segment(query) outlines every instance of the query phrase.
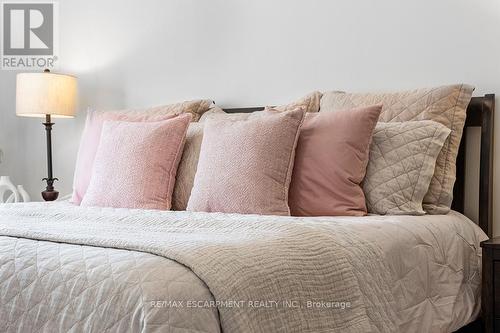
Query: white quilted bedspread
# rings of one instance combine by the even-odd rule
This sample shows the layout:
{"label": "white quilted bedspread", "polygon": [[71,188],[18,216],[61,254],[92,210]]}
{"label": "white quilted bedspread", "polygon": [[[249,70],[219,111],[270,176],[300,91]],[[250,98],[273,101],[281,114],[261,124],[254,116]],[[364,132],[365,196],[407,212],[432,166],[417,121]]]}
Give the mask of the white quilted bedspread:
{"label": "white quilted bedspread", "polygon": [[[401,332],[451,332],[473,320],[479,311],[480,278],[480,241],[487,238],[480,229],[465,217],[453,212],[445,216],[426,216],[299,218],[247,215],[80,208],[64,203],[51,204],[34,203],[21,205],[1,205],[0,210],[0,331],[5,332],[91,332],[157,331],[166,332],[219,332],[248,331],[272,332],[326,331],[333,327],[346,331]],[[352,305],[332,310],[332,319],[318,324],[310,321],[322,311],[314,308],[327,306],[323,301],[350,301]],[[299,300],[301,308],[274,309],[272,301],[283,302],[276,294],[290,301]],[[331,286],[324,299],[318,298],[311,289]],[[231,308],[229,303],[218,304],[213,301],[246,301],[240,309]],[[298,230],[310,248],[295,247]],[[308,290],[316,304],[310,309],[303,292]],[[331,265],[319,266],[333,253],[340,258],[331,257]],[[289,322],[280,321],[291,313],[296,319]],[[290,257],[283,257],[283,249],[289,250]],[[277,293],[276,289],[288,291],[285,295]],[[250,248],[256,250],[252,256],[247,253]],[[303,260],[297,256],[303,251]]]}

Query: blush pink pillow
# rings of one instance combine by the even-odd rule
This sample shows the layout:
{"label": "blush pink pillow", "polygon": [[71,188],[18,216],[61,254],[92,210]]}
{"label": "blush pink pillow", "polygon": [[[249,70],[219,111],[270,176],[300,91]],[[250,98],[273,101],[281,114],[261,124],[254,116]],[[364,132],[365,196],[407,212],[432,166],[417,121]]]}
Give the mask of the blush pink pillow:
{"label": "blush pink pillow", "polygon": [[93,206],[127,208],[156,209],[169,210],[171,206],[172,195],[177,169],[183,149],[187,129],[192,115],[186,114],[168,120],[157,122],[136,122],[104,121],[101,136],[94,162],[90,183],[81,203],[82,206]]}
{"label": "blush pink pillow", "polygon": [[175,117],[175,114],[149,114],[145,112],[129,113],[109,111],[111,112],[104,112],[88,111],[86,122],[82,135],[76,163],[73,185],[73,190],[71,202],[78,205],[80,204],[89,184],[95,157],[104,121],[150,122],[166,120]]}
{"label": "blush pink pillow", "polygon": [[367,213],[365,198],[361,185],[364,178],[369,157],[369,149],[374,128],[378,120],[382,107],[378,105],[369,107],[343,111],[308,114],[301,129],[297,148],[293,175],[290,187],[289,202],[292,215],[297,216],[333,216],[337,215],[354,216],[361,216]]}
{"label": "blush pink pillow", "polygon": [[188,211],[196,211],[274,215],[290,215],[288,204],[288,193],[299,130],[304,116],[304,110],[300,109],[283,113],[262,111],[252,115],[247,120],[215,119],[208,119],[205,126],[196,175],[187,208]]}

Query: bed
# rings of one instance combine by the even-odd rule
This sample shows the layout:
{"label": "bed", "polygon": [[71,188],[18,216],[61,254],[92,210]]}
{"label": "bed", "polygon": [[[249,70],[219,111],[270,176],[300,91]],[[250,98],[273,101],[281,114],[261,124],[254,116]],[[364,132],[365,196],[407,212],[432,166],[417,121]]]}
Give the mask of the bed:
{"label": "bed", "polygon": [[[155,331],[162,332],[313,332],[330,331],[375,332],[453,332],[476,320],[480,312],[481,254],[479,243],[491,234],[491,182],[493,95],[474,98],[469,106],[466,126],[480,126],[482,130],[481,143],[479,217],[477,225],[462,214],[464,205],[465,144],[460,145],[453,211],[446,215],[408,216],[329,217],[303,218],[211,213],[169,212],[125,209],[76,207],[66,202],[54,203],[8,204],[0,206],[0,331],[5,332],[91,332]],[[230,112],[253,112],[259,108],[226,110]]]}

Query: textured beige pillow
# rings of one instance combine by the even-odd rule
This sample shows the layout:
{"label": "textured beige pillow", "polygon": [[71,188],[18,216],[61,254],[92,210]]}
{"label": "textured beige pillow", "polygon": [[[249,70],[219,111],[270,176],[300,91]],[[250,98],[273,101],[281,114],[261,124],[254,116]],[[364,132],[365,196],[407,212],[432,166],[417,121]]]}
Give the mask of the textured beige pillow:
{"label": "textured beige pillow", "polygon": [[277,111],[290,111],[299,108],[303,109],[307,112],[318,112],[320,108],[320,104],[322,93],[318,91],[315,91],[303,97],[298,100],[288,104],[274,107],[266,106],[267,110],[271,109]]}
{"label": "textured beige pillow", "polygon": [[199,123],[191,123],[188,129],[182,157],[177,172],[175,186],[172,198],[172,209],[177,211],[186,210],[188,202],[193,185],[196,172],[203,135],[204,122],[207,118],[206,115],[222,114],[227,115],[220,107],[211,105],[213,106],[200,117]]}
{"label": "textured beige pillow", "polygon": [[422,206],[422,202],[431,181],[437,157],[451,131],[445,126],[433,121],[417,121],[386,123],[378,123],[373,134],[367,171],[363,185],[363,190],[365,194],[367,208],[369,213],[397,215],[421,215],[425,214]]}
{"label": "textured beige pillow", "polygon": [[110,114],[114,114],[138,116],[145,115],[151,116],[158,115],[176,115],[188,113],[192,114],[192,121],[195,122],[199,121],[200,117],[212,107],[214,106],[213,101],[209,100],[194,100],[192,101],[187,101],[166,105],[159,106],[140,109],[132,109],[109,111],[93,111],[95,117],[103,113]]}
{"label": "textured beige pillow", "polygon": [[295,149],[305,112],[301,109],[287,112],[271,112],[265,117],[256,114],[251,116],[246,120],[208,120],[205,125],[199,160],[193,188],[189,200],[187,210],[196,211],[252,214],[275,215],[290,215],[288,203],[288,195],[295,154]]}
{"label": "textured beige pillow", "polygon": [[453,85],[399,92],[378,94],[374,93],[358,93],[328,92],[323,94],[320,106],[320,111],[334,111],[377,104],[383,104],[383,109],[379,121],[388,122],[400,122],[414,120],[432,120],[440,123],[449,128],[451,132],[442,149],[437,159],[433,177],[423,202],[424,210],[432,214],[444,214],[449,211],[453,197],[453,189],[456,172],[456,159],[465,121],[466,111],[474,88],[464,84]]}
{"label": "textured beige pillow", "polygon": [[203,131],[204,123],[190,123],[186,136],[183,154],[178,168],[174,190],[172,198],[172,210],[185,210],[186,208],[193,185],[197,167],[203,135]]}
{"label": "textured beige pillow", "polygon": [[[299,109],[303,109],[307,112],[318,112],[320,104],[322,93],[317,91],[315,91],[307,95],[294,102],[284,105],[274,107],[266,106],[264,110],[277,112],[278,111],[282,112],[285,111],[289,111]],[[203,122],[208,119],[218,119],[225,118],[233,120],[243,120],[247,119],[255,114],[266,115],[266,113],[259,113],[261,112],[253,113],[226,113],[219,107],[214,107],[207,112],[201,117],[200,122]]]}

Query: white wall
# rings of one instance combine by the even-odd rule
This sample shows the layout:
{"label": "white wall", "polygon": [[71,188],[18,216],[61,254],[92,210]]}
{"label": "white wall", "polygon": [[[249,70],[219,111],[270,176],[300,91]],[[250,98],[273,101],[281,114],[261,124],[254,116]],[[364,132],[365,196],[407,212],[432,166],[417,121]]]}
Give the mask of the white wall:
{"label": "white wall", "polygon": [[[212,98],[224,106],[249,106],[284,103],[315,89],[374,90],[394,90],[460,82],[470,83],[477,87],[475,94],[494,93],[500,95],[500,2],[496,0],[415,0],[411,1],[391,0],[372,1],[290,0],[273,1],[265,0],[197,0],[106,0],[60,0],[61,37],[61,70],[78,75],[80,84],[80,114],[76,120],[57,120],[54,130],[55,152],[55,173],[61,180],[57,185],[61,192],[70,193],[73,166],[86,107],[111,108],[146,106],[202,97]],[[1,71],[0,76],[0,145],[5,151],[5,163],[0,165],[0,173],[9,174],[19,183],[24,183],[33,196],[37,196],[43,185],[40,179],[45,176],[45,145],[43,128],[38,119],[15,118],[15,72]],[[500,115],[496,120],[496,155],[500,150]],[[500,158],[495,165],[495,176],[500,174]],[[495,187],[495,196],[500,195],[500,182]],[[500,208],[496,205],[495,216],[500,217]],[[496,234],[500,234],[500,222],[496,227]]]}

